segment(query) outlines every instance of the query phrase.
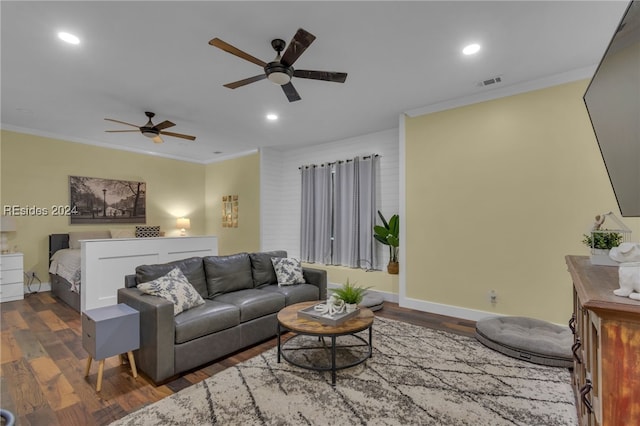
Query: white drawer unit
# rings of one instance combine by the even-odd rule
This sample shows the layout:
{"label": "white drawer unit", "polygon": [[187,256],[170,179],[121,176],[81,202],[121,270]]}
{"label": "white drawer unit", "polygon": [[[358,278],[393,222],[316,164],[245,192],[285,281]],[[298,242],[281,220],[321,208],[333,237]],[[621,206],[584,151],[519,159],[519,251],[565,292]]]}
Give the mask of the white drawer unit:
{"label": "white drawer unit", "polygon": [[18,300],[22,300],[24,297],[24,285],[23,262],[23,254],[21,253],[0,254],[0,302],[4,302]]}

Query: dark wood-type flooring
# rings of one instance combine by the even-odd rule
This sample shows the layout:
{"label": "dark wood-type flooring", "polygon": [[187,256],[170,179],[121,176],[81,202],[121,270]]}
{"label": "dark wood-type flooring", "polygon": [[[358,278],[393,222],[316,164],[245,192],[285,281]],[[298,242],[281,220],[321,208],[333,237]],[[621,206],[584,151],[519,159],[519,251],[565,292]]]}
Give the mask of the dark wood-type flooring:
{"label": "dark wood-type flooring", "polygon": [[[105,425],[145,406],[166,397],[275,346],[275,338],[186,374],[161,386],[156,387],[141,373],[136,380],[131,375],[129,365],[121,365],[119,357],[108,358],[105,363],[102,390],[96,394],[97,362],[93,363],[89,377],[83,377],[88,355],[81,345],[81,315],[52,296],[50,292],[28,294],[23,301],[7,302],[0,304],[1,319],[0,366],[0,407],[14,413],[17,425],[65,425]],[[473,336],[475,322],[401,308],[397,304],[385,302],[385,307],[375,315],[464,335]]]}

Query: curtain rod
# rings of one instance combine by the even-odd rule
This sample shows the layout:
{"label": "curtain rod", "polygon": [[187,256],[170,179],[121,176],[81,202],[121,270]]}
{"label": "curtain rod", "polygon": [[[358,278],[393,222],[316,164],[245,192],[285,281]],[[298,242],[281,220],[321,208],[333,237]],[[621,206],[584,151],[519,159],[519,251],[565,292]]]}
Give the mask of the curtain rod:
{"label": "curtain rod", "polygon": [[[348,159],[346,160],[339,160],[331,162],[323,163],[319,165],[320,167],[329,166],[336,164],[340,164],[344,162],[349,162],[354,160],[352,159]],[[300,170],[304,168],[314,168],[319,166],[315,164],[310,164],[312,165],[304,165],[297,168]],[[378,154],[370,154],[372,155],[363,156],[362,159],[368,159],[373,157],[375,158],[382,157]]]}

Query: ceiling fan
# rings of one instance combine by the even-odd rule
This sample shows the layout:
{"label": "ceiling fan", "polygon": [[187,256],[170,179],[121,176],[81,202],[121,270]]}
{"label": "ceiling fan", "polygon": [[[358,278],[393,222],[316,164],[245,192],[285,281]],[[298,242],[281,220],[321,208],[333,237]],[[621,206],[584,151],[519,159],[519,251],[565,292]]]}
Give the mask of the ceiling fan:
{"label": "ceiling fan", "polygon": [[290,103],[301,99],[298,93],[290,81],[294,77],[344,83],[348,73],[307,70],[296,70],[292,67],[295,62],[317,37],[300,28],[296,33],[285,51],[281,54],[287,44],[281,39],[273,39],[271,44],[277,55],[273,61],[267,63],[217,38],[210,40],[209,44],[264,68],[265,73],[227,84],[223,86],[233,89],[267,78],[274,83],[281,86]]}
{"label": "ceiling fan", "polygon": [[163,135],[187,139],[193,141],[197,137],[188,135],[170,132],[163,130],[176,125],[170,121],[166,120],[156,125],[152,124],[152,118],[156,115],[152,112],[145,112],[145,114],[148,118],[148,122],[144,126],[139,126],[118,120],[107,118],[105,120],[127,125],[130,126],[135,127],[139,130],[107,130],[106,132],[114,133],[125,132],[133,132],[140,131],[145,136],[152,139],[154,143],[163,143],[163,139],[159,135]]}

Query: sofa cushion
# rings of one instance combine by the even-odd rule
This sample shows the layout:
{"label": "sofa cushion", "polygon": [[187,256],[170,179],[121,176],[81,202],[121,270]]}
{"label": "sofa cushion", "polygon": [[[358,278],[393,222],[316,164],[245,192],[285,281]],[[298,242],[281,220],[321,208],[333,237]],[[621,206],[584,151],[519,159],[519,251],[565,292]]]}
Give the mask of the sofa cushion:
{"label": "sofa cushion", "polygon": [[315,285],[303,283],[305,284],[286,285],[288,286],[271,285],[265,286],[259,290],[278,293],[285,296],[285,304],[288,306],[299,302],[319,300],[319,288]]}
{"label": "sofa cushion", "polygon": [[253,288],[253,283],[250,259],[248,253],[241,253],[225,256],[212,256],[204,257],[203,260],[209,299],[222,294],[239,290]]}
{"label": "sofa cushion", "polygon": [[254,287],[259,287],[272,284],[277,284],[277,277],[272,263],[271,258],[275,257],[280,258],[287,258],[287,251],[279,251],[275,251],[252,253],[249,254],[252,270],[252,274],[254,285]]}
{"label": "sofa cushion", "polygon": [[232,305],[210,300],[205,300],[205,303],[197,307],[181,313],[174,318],[175,328],[175,343],[179,344],[226,329],[239,325],[240,319],[240,311],[238,307]]}
{"label": "sofa cushion", "polygon": [[207,287],[202,258],[198,257],[193,257],[186,259],[161,264],[143,265],[136,267],[136,279],[137,283],[142,283],[154,280],[165,275],[177,266],[200,295],[205,299],[208,295]]}
{"label": "sofa cushion", "polygon": [[161,297],[172,302],[174,306],[174,315],[178,315],[182,312],[197,306],[204,304],[204,300],[190,283],[178,267],[174,267],[169,273],[152,281],[139,284],[138,289],[147,294]]}
{"label": "sofa cushion", "polygon": [[243,323],[259,317],[275,313],[285,307],[285,296],[281,294],[272,292],[268,292],[258,289],[246,289],[218,295],[214,300],[220,302],[231,304],[237,306],[240,310],[240,322]]}
{"label": "sofa cushion", "polygon": [[272,262],[277,278],[278,285],[288,285],[305,283],[305,280],[303,276],[303,272],[300,260],[291,258],[272,258]]}

